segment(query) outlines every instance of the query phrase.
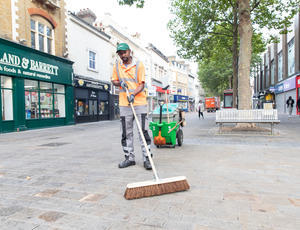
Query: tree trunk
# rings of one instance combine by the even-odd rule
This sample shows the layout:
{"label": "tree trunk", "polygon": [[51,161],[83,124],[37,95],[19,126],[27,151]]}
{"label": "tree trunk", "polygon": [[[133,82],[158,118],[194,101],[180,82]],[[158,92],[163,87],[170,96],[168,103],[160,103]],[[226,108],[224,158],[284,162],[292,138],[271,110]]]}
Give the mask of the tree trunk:
{"label": "tree trunk", "polygon": [[232,61],[233,75],[232,87],[233,91],[233,108],[237,108],[237,104],[238,86],[238,5],[237,1],[234,5],[233,10],[233,17],[234,15],[233,24],[233,47],[232,45],[233,57]]}
{"label": "tree trunk", "polygon": [[250,68],[252,49],[252,36],[253,32],[250,15],[250,0],[238,0],[239,24],[240,46],[239,62],[238,69],[238,108],[244,110],[251,109],[251,102],[250,81]]}

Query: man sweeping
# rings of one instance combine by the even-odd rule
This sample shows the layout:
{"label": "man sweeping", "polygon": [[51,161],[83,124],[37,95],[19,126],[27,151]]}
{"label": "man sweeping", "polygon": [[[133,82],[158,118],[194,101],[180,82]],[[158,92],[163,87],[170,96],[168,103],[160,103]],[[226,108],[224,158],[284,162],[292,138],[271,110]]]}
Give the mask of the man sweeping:
{"label": "man sweeping", "polygon": [[[148,131],[147,105],[146,96],[144,89],[145,81],[145,69],[143,63],[132,58],[129,46],[125,43],[120,43],[117,47],[117,53],[121,60],[120,62],[116,62],[113,68],[112,80],[112,84],[120,87],[119,99],[120,117],[122,132],[121,142],[125,156],[125,160],[119,163],[119,168],[125,168],[136,164],[135,159],[133,137],[134,116],[129,103],[132,103],[141,126],[143,134],[147,144],[146,147],[139,132],[139,138],[142,149],[144,165],[145,169],[150,170],[152,169],[147,153],[146,148],[150,151],[151,140]],[[126,87],[130,94],[128,97],[126,93]]]}

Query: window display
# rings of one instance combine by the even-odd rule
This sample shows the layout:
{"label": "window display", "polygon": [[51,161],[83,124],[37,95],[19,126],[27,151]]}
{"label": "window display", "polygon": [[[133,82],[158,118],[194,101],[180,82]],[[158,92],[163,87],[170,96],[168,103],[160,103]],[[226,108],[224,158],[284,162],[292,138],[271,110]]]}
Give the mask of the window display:
{"label": "window display", "polygon": [[12,81],[12,77],[0,76],[1,80],[1,98],[2,110],[2,120],[13,120],[13,96]]}
{"label": "window display", "polygon": [[40,110],[41,118],[52,118],[53,116],[53,94],[49,93],[42,93],[41,91],[40,96]]}
{"label": "window display", "polygon": [[76,100],[76,112],[77,116],[81,116],[88,115],[88,111],[89,113],[88,108],[89,108],[87,102],[86,104],[86,100],[84,99],[80,99]]}
{"label": "window display", "polygon": [[29,80],[25,80],[25,106],[26,114],[25,112],[26,119],[49,118],[54,118],[65,117],[65,90],[64,85],[54,84],[46,82],[37,81]]}
{"label": "window display", "polygon": [[99,106],[99,115],[107,115],[108,113],[108,101],[100,101]]}
{"label": "window display", "polygon": [[35,119],[39,118],[39,109],[38,96],[38,92],[36,91],[25,91],[25,115],[26,119]]}

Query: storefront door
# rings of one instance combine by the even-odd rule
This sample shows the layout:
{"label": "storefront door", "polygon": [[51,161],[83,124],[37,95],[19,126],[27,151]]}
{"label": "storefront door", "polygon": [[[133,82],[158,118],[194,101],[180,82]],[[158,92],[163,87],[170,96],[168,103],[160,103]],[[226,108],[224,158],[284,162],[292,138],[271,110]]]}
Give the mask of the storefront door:
{"label": "storefront door", "polygon": [[90,116],[92,120],[97,120],[97,110],[98,106],[97,104],[97,100],[91,100],[90,98],[89,103],[89,116]]}

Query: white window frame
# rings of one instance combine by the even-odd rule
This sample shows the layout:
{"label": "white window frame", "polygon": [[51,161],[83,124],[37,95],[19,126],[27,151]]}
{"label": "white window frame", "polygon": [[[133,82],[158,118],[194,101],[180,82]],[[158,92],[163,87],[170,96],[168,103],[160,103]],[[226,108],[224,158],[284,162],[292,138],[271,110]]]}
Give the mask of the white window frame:
{"label": "white window frame", "polygon": [[[91,71],[98,72],[97,64],[98,60],[98,55],[96,51],[92,49],[88,49],[88,58],[87,69]],[[95,61],[94,59],[95,68],[91,68],[90,63],[90,54],[91,52],[95,54]]]}
{"label": "white window frame", "polygon": [[290,76],[295,73],[295,40],[293,37],[288,43],[288,76]]}
{"label": "white window frame", "polygon": [[282,65],[283,57],[282,52],[279,52],[278,55],[278,82],[282,81],[283,79]]}
{"label": "white window frame", "polygon": [[[35,42],[34,47],[36,50],[40,50],[39,37],[40,33],[43,37],[44,49],[42,50],[43,52],[51,54],[55,54],[54,52],[55,48],[54,35],[54,29],[34,18],[29,19],[35,22],[35,27],[34,31],[31,27],[31,22],[30,20],[30,25],[31,33],[32,31],[35,35]],[[38,25],[39,23],[43,25],[44,27],[44,32],[45,33],[41,34],[38,29]],[[50,53],[48,51],[48,39],[49,37],[52,41],[51,42],[51,48]],[[51,29],[51,35],[50,38],[47,34],[47,27]],[[31,42],[31,48],[32,46],[32,40]]]}

